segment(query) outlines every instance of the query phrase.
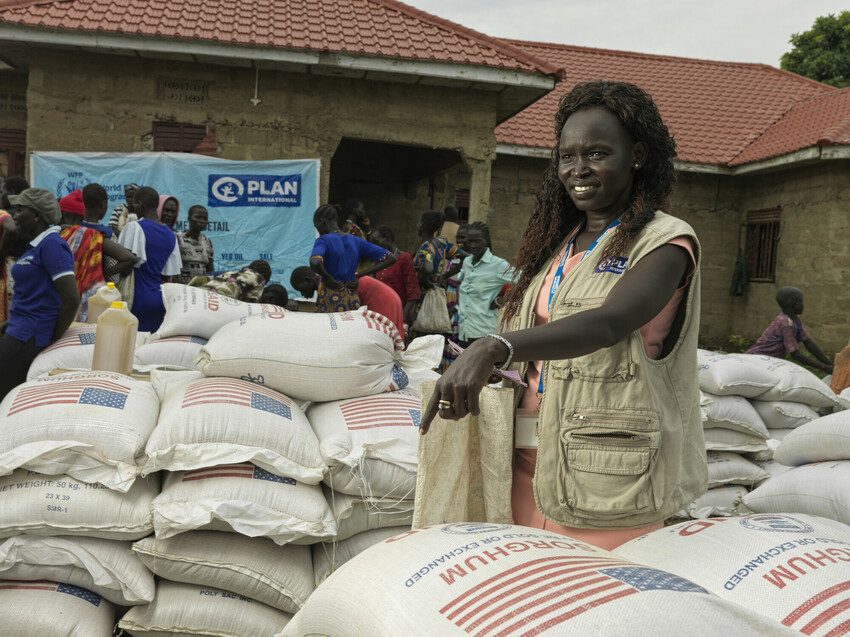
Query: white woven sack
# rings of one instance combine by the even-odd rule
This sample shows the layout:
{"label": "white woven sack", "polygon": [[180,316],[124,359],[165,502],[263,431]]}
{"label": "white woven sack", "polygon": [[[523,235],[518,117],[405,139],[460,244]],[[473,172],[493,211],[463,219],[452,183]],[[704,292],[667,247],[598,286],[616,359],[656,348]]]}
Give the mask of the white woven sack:
{"label": "white woven sack", "polygon": [[266,304],[249,303],[223,296],[207,289],[171,283],[161,285],[165,314],[162,324],[152,337],[158,339],[174,336],[195,336],[208,339],[226,324],[246,317],[269,312],[284,312],[282,308]]}
{"label": "white woven sack", "polygon": [[310,547],[293,545],[279,546],[265,538],[250,538],[233,532],[193,531],[167,539],[145,538],[133,544],[133,551],[152,572],[163,579],[219,589],[247,597],[283,611],[293,613],[298,611],[315,588]]}
{"label": "white woven sack", "polygon": [[391,527],[405,526],[410,527],[413,518],[414,504],[412,500],[408,500],[393,502],[385,502],[381,500],[368,500],[337,492],[333,492],[326,487],[326,497],[331,506],[338,528],[336,540],[341,541],[369,530]]}
{"label": "white woven sack", "polygon": [[814,463],[797,467],[767,481],[744,497],[744,503],[750,510],[760,513],[770,513],[793,512],[819,516],[850,525],[850,461]]}
{"label": "white woven sack", "polygon": [[[628,559],[650,564],[695,582],[715,594],[807,635],[846,635],[850,618],[850,580],[847,575],[850,558],[850,528],[832,521],[806,515],[779,514],[775,515],[752,515],[736,518],[687,522],[667,527],[626,543],[614,552]],[[750,634],[743,631],[734,634]]]}
{"label": "white woven sack", "polygon": [[747,488],[741,485],[731,485],[712,488],[687,506],[678,516],[698,519],[721,516],[722,517],[731,516],[736,514],[744,496],[749,492]]}
{"label": "white woven sack", "polygon": [[784,401],[771,401],[753,400],[751,404],[758,413],[768,430],[780,429],[792,429],[819,417],[818,413],[806,404]]}
{"label": "white woven sack", "polygon": [[[782,440],[775,452],[775,459],[786,466],[796,466],[816,462],[838,460],[850,460],[850,411],[841,411],[820,418],[810,422],[794,430]],[[846,486],[850,490],[850,483]]]}
{"label": "white woven sack", "polygon": [[769,478],[775,478],[789,471],[793,468],[779,463],[775,460],[771,460],[760,464],[761,468],[767,473],[769,474]]}
{"label": "white woven sack", "polygon": [[268,537],[280,545],[305,537],[321,539],[335,536],[337,527],[320,486],[300,483],[290,478],[276,476],[250,463],[224,465],[185,472],[169,473],[165,479],[162,493],[153,501],[153,522],[157,538],[169,538],[189,530],[209,530],[234,531],[250,537]]}
{"label": "white woven sack", "polygon": [[712,594],[686,580],[653,568],[637,565],[596,547],[547,531],[510,525],[465,523],[435,526],[392,537],[364,551],[338,569],[316,591],[284,631],[282,636],[329,635],[340,637],[391,635],[438,635],[442,637],[473,634],[567,636],[657,635],[668,627],[683,635],[711,634],[716,635],[787,635],[787,629]]}
{"label": "white woven sack", "polygon": [[361,497],[400,500],[412,499],[416,487],[421,399],[418,394],[406,390],[359,398],[312,405],[308,411],[307,416],[320,442],[321,453],[328,466],[328,473],[324,480],[333,490]]}
{"label": "white woven sack", "polygon": [[76,372],[51,377],[37,378],[13,389],[0,404],[0,474],[7,474],[20,467],[51,475],[66,474],[85,482],[98,483],[126,493],[138,475],[137,458],[141,456],[148,438],[156,425],[160,401],[149,383],[111,372]]}
{"label": "white woven sack", "polygon": [[747,362],[760,367],[763,371],[774,374],[779,380],[776,385],[757,397],[758,400],[773,401],[785,401],[801,403],[808,405],[815,409],[839,406],[839,402],[835,393],[816,376],[804,368],[792,362],[782,359],[762,355],[740,354],[736,356]]}
{"label": "white woven sack", "polygon": [[375,529],[363,532],[341,541],[315,544],[311,547],[316,586],[320,586],[329,576],[343,565],[370,547],[391,537],[397,536],[410,530],[410,526],[404,526]]}
{"label": "white woven sack", "polygon": [[18,470],[7,476],[0,477],[0,538],[23,534],[84,536],[120,540],[136,540],[152,532],[151,504],[159,489],[159,476],[155,475],[138,479],[126,494],[99,485],[84,483],[68,476],[47,476],[24,470]]}
{"label": "white woven sack", "polygon": [[222,637],[259,637],[271,635],[285,627],[292,616],[288,614],[246,597],[222,590],[162,580],[158,583],[154,602],[148,605],[132,607],[117,624],[120,628],[134,636],[157,637],[195,635]]}
{"label": "white woven sack", "polygon": [[724,428],[744,433],[750,436],[768,439],[768,432],[766,426],[759,415],[748,400],[739,396],[715,396],[703,393],[701,397],[701,405],[704,415],[703,428]]}
{"label": "white woven sack", "polygon": [[184,336],[174,336],[152,340],[135,349],[135,362],[139,365],[148,365],[178,367],[194,369],[196,360],[201,349],[208,341],[203,337],[182,335]]}
{"label": "white woven sack", "polygon": [[115,609],[110,603],[93,592],[71,585],[46,580],[27,582],[0,580],[0,624],[4,637],[35,637],[48,636],[75,637],[112,637]]}
{"label": "white woven sack", "polygon": [[152,601],[154,593],[153,575],[131,551],[131,543],[88,537],[49,537],[22,535],[0,542],[0,578],[19,580],[50,580],[78,586],[93,592],[118,605],[127,606],[146,603]]}
{"label": "white woven sack", "polygon": [[719,427],[715,427],[704,430],[705,445],[707,450],[743,452],[755,453],[769,450],[766,439],[759,436],[754,436],[741,432]]}
{"label": "white woven sack", "polygon": [[[92,364],[97,324],[75,324],[67,330],[61,338],[41,352],[30,365],[27,376],[27,381],[46,374],[55,369],[74,370],[90,370]],[[137,332],[136,348],[144,344],[150,333],[146,332]]]}
{"label": "white woven sack", "polygon": [[775,452],[782,440],[788,435],[796,429],[771,429],[769,431],[770,437],[767,442],[768,446],[771,450]]}
{"label": "white woven sack", "polygon": [[708,471],[708,487],[711,488],[724,485],[735,484],[751,486],[766,479],[770,476],[757,465],[736,453],[720,451],[707,451]]}
{"label": "white woven sack", "polygon": [[153,372],[152,384],[162,399],[159,422],[146,447],[147,460],[143,468],[143,475],[160,470],[179,471],[208,467],[220,464],[253,463],[275,475],[291,477],[307,484],[317,484],[322,480],[326,467],[321,455],[317,438],[300,408],[286,396],[265,387],[239,379],[205,377],[199,372]]}
{"label": "white woven sack", "polygon": [[698,354],[698,374],[699,386],[702,391],[715,395],[734,395],[748,397],[758,396],[774,386],[779,380],[776,375],[756,365],[734,356],[699,349]]}
{"label": "white woven sack", "polygon": [[434,350],[442,351],[441,338],[413,341],[405,353],[403,341],[392,322],[380,315],[362,308],[352,312],[326,314],[283,312],[253,316],[229,324],[218,331],[199,354],[198,369],[208,376],[244,378],[265,385],[295,399],[324,402],[364,396],[402,389],[408,385],[408,374],[431,368]]}

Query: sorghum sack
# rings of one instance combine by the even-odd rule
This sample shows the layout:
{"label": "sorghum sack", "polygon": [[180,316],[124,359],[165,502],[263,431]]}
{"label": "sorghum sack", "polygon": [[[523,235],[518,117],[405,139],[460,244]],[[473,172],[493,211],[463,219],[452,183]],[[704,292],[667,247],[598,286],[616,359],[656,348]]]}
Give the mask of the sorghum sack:
{"label": "sorghum sack", "polygon": [[[775,457],[778,462],[788,466],[796,466],[816,462],[839,460],[850,460],[850,411],[840,411],[817,419],[799,427],[783,438],[775,452]],[[850,491],[850,483],[846,486]]]}
{"label": "sorghum sack", "polygon": [[298,611],[315,588],[311,552],[308,546],[279,546],[267,538],[250,538],[237,533],[210,531],[192,531],[167,539],[145,538],[133,544],[133,551],[152,572],[163,579],[219,589],[247,597],[292,614]]}
{"label": "sorghum sack", "polygon": [[793,468],[779,463],[775,460],[771,460],[763,463],[759,463],[763,470],[769,474],[769,478],[775,478],[789,471]]}
{"label": "sorghum sack", "polygon": [[127,606],[148,603],[154,599],[154,576],[131,551],[131,543],[88,537],[50,537],[22,535],[7,539],[0,544],[0,578],[16,580],[50,580],[75,585],[93,592],[118,605]]}
{"label": "sorghum sack", "polygon": [[68,476],[47,476],[24,470],[18,470],[7,476],[0,477],[0,538],[22,534],[83,536],[119,540],[135,540],[152,533],[151,505],[159,490],[159,475],[137,479],[127,493],[111,490],[102,485],[85,483]]}
{"label": "sorghum sack", "polygon": [[288,397],[272,390],[240,379],[205,377],[198,372],[153,372],[152,383],[162,401],[158,425],[148,441],[143,474],[162,470],[183,471],[223,464],[250,462],[275,475],[290,477],[307,484],[319,484],[326,470],[316,436],[300,408]]}
{"label": "sorghum sack", "polygon": [[760,367],[766,372],[774,374],[779,380],[772,388],[756,397],[758,400],[773,401],[788,401],[806,404],[815,409],[839,406],[836,394],[816,376],[804,368],[792,362],[782,359],[762,355],[740,354],[738,356],[747,362]]}
{"label": "sorghum sack", "polygon": [[267,536],[280,545],[302,538],[314,538],[318,541],[335,536],[337,527],[320,486],[300,483],[291,478],[276,476],[248,462],[235,465],[223,465],[184,472],[168,473],[161,493],[153,502],[153,524],[158,538],[168,538],[190,530],[234,531],[250,537]]}
{"label": "sorghum sack", "polygon": [[416,488],[421,400],[420,396],[412,392],[399,391],[359,398],[312,405],[306,415],[319,441],[321,453],[329,470],[324,482],[335,491],[368,498],[376,497],[400,500],[412,499]]}
{"label": "sorghum sack", "polygon": [[0,474],[7,474],[20,467],[50,475],[66,474],[85,482],[101,484],[126,493],[138,475],[137,458],[141,457],[148,438],[156,425],[160,401],[149,383],[111,372],[75,372],[49,377],[37,378],[13,389],[0,404]]}
{"label": "sorghum sack", "polygon": [[718,427],[704,429],[704,438],[706,450],[743,452],[754,453],[763,452],[769,450],[766,439],[760,436],[754,436],[739,431]]}
{"label": "sorghum sack", "polygon": [[258,637],[271,635],[285,627],[292,616],[288,614],[241,595],[217,589],[161,580],[157,583],[156,597],[151,604],[133,607],[121,619],[117,626],[134,636],[163,637],[170,635],[199,635],[237,637]]}
{"label": "sorghum sack", "polygon": [[116,609],[110,603],[91,591],[72,585],[45,580],[28,582],[9,580],[0,580],[0,624],[5,637],[39,637],[43,636],[80,637],[112,637]]}
{"label": "sorghum sack", "polygon": [[807,405],[799,403],[784,401],[771,401],[753,400],[752,405],[761,417],[768,430],[781,429],[792,429],[819,417],[817,412]]}
{"label": "sorghum sack", "polygon": [[698,372],[699,386],[702,391],[715,395],[734,395],[748,397],[758,396],[774,386],[779,380],[776,375],[760,366],[735,356],[702,350],[698,350]]}
{"label": "sorghum sack", "polygon": [[756,464],[733,452],[713,451],[707,451],[708,473],[708,484],[709,488],[731,484],[736,484],[750,486],[761,482],[770,476]]}
{"label": "sorghum sack", "polygon": [[[27,376],[27,381],[47,374],[55,369],[74,370],[90,370],[92,365],[97,324],[73,324],[61,338],[41,352],[30,365]],[[146,332],[137,332],[136,348],[143,345],[150,334]]]}
{"label": "sorghum sack", "polygon": [[464,523],[431,527],[388,538],[354,557],[324,581],[284,631],[282,636],[329,635],[344,637],[383,635],[457,635],[480,634],[568,636],[656,635],[667,625],[684,635],[705,634],[708,626],[714,635],[793,635],[779,624],[716,596],[688,580],[655,568],[639,565],[585,543],[542,530],[509,525]]}
{"label": "sorghum sack", "polygon": [[[715,594],[807,635],[835,635],[846,634],[850,617],[850,579],[847,572],[850,559],[850,528],[832,521],[802,514],[776,514],[687,522],[667,527],[631,541],[617,549],[615,553],[627,559],[650,564],[690,580]],[[743,631],[734,634],[750,634]]]}
{"label": "sorghum sack", "polygon": [[140,365],[180,367],[194,370],[196,360],[201,349],[208,341],[203,337],[183,335],[161,338],[146,343],[135,350],[135,362]]}
{"label": "sorghum sack", "polygon": [[331,574],[356,556],[372,546],[389,538],[403,533],[410,530],[410,526],[390,527],[370,530],[355,535],[345,540],[315,544],[312,546],[313,566],[316,587],[321,585]]}
{"label": "sorghum sack", "polygon": [[396,501],[368,500],[337,492],[333,492],[325,488],[326,498],[330,504],[337,523],[338,531],[335,540],[341,541],[360,533],[371,530],[390,527],[410,526],[413,518],[414,504],[412,500]]}
{"label": "sorghum sack", "polygon": [[748,400],[739,396],[714,396],[703,393],[701,397],[701,407],[705,418],[703,422],[704,428],[723,428],[744,433],[750,436],[766,439],[768,438],[768,431],[762,419]]}
{"label": "sorghum sack", "polygon": [[679,513],[679,517],[687,517],[697,519],[713,517],[726,517],[736,515],[744,497],[748,493],[748,489],[741,485],[730,485],[708,489],[704,494],[688,505]]}
{"label": "sorghum sack", "polygon": [[175,336],[193,336],[209,339],[215,332],[228,323],[265,312],[284,312],[283,308],[266,304],[248,303],[220,295],[207,289],[177,284],[168,283],[162,285],[162,292],[165,314],[162,324],[153,335],[154,340]]}
{"label": "sorghum sack", "polygon": [[201,351],[197,368],[208,376],[244,378],[279,391],[294,399],[323,402],[366,396],[405,388],[408,383],[408,374],[430,368],[434,349],[442,351],[439,339],[429,339],[423,342],[413,341],[407,350],[395,326],[385,317],[362,308],[356,311],[340,313],[318,313],[278,312],[253,316],[229,324],[219,330]]}
{"label": "sorghum sack", "polygon": [[744,497],[744,503],[750,510],[760,513],[801,513],[823,517],[850,525],[850,461],[812,463],[800,466],[768,480]]}

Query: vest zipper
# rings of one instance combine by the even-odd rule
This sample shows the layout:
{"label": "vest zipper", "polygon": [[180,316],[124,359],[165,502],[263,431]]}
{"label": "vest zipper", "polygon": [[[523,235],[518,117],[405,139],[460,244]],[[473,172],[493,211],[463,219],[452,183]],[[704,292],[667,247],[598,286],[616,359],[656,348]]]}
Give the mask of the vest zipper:
{"label": "vest zipper", "polygon": [[615,414],[609,415],[584,414],[577,412],[573,412],[570,416],[570,420],[577,420],[583,422],[617,422],[639,424],[651,424],[653,420],[649,417],[619,415]]}

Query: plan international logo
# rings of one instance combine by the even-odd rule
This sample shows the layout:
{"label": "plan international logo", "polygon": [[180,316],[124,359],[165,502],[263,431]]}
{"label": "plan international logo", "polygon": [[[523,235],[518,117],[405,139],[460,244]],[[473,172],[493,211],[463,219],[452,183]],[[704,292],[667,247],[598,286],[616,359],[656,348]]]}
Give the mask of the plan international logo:
{"label": "plan international logo", "polygon": [[209,188],[208,195],[208,207],[298,207],[301,203],[301,175],[233,175],[211,174],[208,179]]}

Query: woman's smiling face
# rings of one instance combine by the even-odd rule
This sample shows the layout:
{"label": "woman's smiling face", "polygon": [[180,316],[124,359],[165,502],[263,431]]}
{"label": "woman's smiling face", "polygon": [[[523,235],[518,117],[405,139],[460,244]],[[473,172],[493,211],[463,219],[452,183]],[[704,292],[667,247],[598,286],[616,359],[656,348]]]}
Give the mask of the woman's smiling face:
{"label": "woman's smiling face", "polygon": [[641,142],[635,143],[619,118],[602,105],[580,109],[567,119],[560,136],[558,175],[574,204],[580,211],[599,213],[607,216],[624,211],[628,206],[631,199],[634,180],[635,164],[642,166],[646,156],[645,145]]}

